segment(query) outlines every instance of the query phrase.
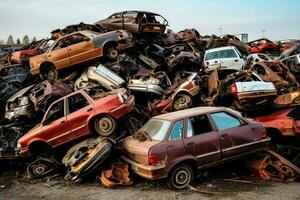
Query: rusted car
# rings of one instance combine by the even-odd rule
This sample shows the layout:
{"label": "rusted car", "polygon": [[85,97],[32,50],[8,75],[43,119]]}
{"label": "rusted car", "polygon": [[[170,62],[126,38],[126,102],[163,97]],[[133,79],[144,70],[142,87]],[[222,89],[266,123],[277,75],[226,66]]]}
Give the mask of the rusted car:
{"label": "rusted car", "polygon": [[272,141],[273,145],[277,152],[285,157],[291,161],[298,166],[300,166],[300,150],[299,146],[300,138],[300,107],[292,107],[294,108],[289,108],[278,111],[266,116],[256,117],[255,120],[262,124],[266,129],[267,134],[272,137]]}
{"label": "rusted car", "polygon": [[106,93],[106,95],[99,99],[90,96],[82,90],[77,91],[61,98],[51,104],[44,116],[41,123],[31,130],[18,141],[18,147],[21,154],[25,157],[31,155],[36,156],[49,148],[52,149],[79,138],[95,132],[102,136],[111,136],[117,128],[117,120],[132,110],[134,106],[134,96],[130,96],[124,88],[122,88],[112,92]]}
{"label": "rusted car", "polygon": [[133,171],[144,178],[154,180],[168,177],[169,183],[173,188],[180,189],[184,188],[192,182],[195,175],[196,171],[234,159],[239,158],[247,154],[253,153],[267,148],[270,138],[266,137],[265,130],[262,125],[250,119],[242,117],[238,112],[227,108],[219,107],[198,107],[190,109],[184,110],[161,115],[151,118],[147,123],[132,136],[127,137],[123,143],[124,154],[123,159],[130,164]]}
{"label": "rusted car", "polygon": [[113,14],[106,19],[101,20],[95,23],[95,24],[99,25],[103,28],[108,31],[120,29],[126,30],[135,33],[164,33],[166,29],[166,26],[168,26],[168,22],[165,18],[158,14],[149,12],[139,11],[125,11],[121,12],[118,12]]}
{"label": "rusted car", "polygon": [[7,119],[9,121],[27,119],[25,120],[32,119],[34,116],[33,104],[30,101],[28,95],[30,91],[34,86],[35,85],[31,85],[31,86],[26,87],[17,92],[13,95],[6,101],[5,112],[5,119]]}
{"label": "rusted car", "polygon": [[30,58],[30,65],[32,76],[40,73],[43,75],[48,73],[52,69],[59,70],[79,64],[90,61],[98,59],[106,56],[111,59],[116,59],[118,56],[120,51],[124,49],[132,47],[134,45],[131,39],[132,37],[130,33],[123,30],[119,30],[101,34],[90,31],[81,31],[72,33],[61,37],[57,39],[49,49],[43,54]]}
{"label": "rusted car", "polygon": [[11,55],[10,59],[11,63],[15,63],[19,64],[28,65],[30,57],[31,57],[44,53],[49,47],[53,41],[49,39],[41,39],[43,40],[35,41],[24,47],[19,51],[13,52]]}
{"label": "rusted car", "polygon": [[16,122],[6,125],[1,125],[0,128],[0,160],[3,159],[16,159],[21,157],[17,148],[17,142],[20,137],[21,137],[29,130],[35,125],[31,123],[28,123]]}
{"label": "rusted car", "polygon": [[260,38],[262,39],[255,40],[247,43],[251,48],[251,53],[257,53],[274,54],[278,54],[280,51],[280,46],[269,40],[265,38]]}
{"label": "rusted car", "polygon": [[45,112],[50,105],[51,104],[56,100],[72,92],[72,90],[64,83],[59,81],[55,81],[52,84],[47,80],[38,84],[34,87],[29,95],[29,100],[33,103],[35,112],[36,111],[41,111]]}
{"label": "rusted car", "polygon": [[229,106],[235,109],[243,111],[247,111],[256,110],[262,108],[273,101],[277,96],[277,90],[272,82],[266,82],[261,79],[256,73],[249,71],[245,70],[238,72],[232,73],[226,76],[223,80],[219,80],[219,73],[224,70],[217,70],[210,74],[209,90],[213,91],[217,94],[216,101],[217,105]]}
{"label": "rusted car", "polygon": [[164,91],[164,94],[161,99],[154,100],[151,104],[149,101],[148,105],[149,109],[153,115],[156,115],[172,111],[176,111],[185,109],[190,108],[193,104],[193,97],[200,93],[198,92],[200,91],[199,80],[197,73],[190,73],[187,78],[178,80],[178,81]]}
{"label": "rusted car", "polygon": [[280,61],[272,61],[266,62],[268,61],[261,61],[263,62],[258,62],[251,66],[249,69],[259,75],[262,80],[269,82],[273,82],[276,87],[279,91],[283,90],[292,89],[297,89],[299,88],[299,84],[296,79],[294,75],[292,74],[287,66]]}

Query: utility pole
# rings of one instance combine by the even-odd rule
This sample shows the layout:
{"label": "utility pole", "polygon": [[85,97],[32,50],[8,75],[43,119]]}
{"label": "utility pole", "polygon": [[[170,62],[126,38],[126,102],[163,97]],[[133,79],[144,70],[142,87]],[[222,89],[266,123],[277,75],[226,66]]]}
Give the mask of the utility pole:
{"label": "utility pole", "polygon": [[260,30],[262,31],[263,39],[265,36],[266,29]]}

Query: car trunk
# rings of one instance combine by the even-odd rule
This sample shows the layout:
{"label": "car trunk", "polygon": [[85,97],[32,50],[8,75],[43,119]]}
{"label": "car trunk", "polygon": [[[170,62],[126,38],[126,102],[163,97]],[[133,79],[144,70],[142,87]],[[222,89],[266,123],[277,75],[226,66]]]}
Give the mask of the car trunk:
{"label": "car trunk", "polygon": [[125,151],[125,156],[130,159],[138,163],[143,164],[148,164],[148,153],[151,148],[152,147],[161,142],[161,141],[154,140],[152,141],[148,140],[140,142],[139,140],[135,139],[131,136],[131,137],[126,138],[123,143],[123,147]]}

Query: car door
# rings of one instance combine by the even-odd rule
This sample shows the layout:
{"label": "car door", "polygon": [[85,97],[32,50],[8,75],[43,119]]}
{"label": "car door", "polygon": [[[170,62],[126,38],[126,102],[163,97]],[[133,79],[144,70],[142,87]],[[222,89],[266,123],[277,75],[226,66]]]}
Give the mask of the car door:
{"label": "car door", "polygon": [[219,112],[211,113],[210,116],[217,130],[218,135],[222,154],[222,159],[238,156],[251,150],[252,146],[251,146],[258,138],[255,137],[249,124],[244,121],[240,118],[230,113],[223,111]]}
{"label": "car door", "polygon": [[173,164],[177,163],[179,159],[181,159],[188,154],[184,146],[183,139],[183,120],[181,120],[176,122],[175,122],[173,126],[166,142],[167,154],[167,162],[169,163],[168,166],[173,166]]}
{"label": "car door", "polygon": [[43,131],[43,136],[42,134],[43,139],[47,141],[52,147],[58,146],[68,141],[65,139],[69,137],[67,136],[71,133],[70,126],[69,128],[67,121],[66,123],[65,108],[65,100],[61,100],[51,105],[46,113],[45,117],[42,123],[43,127],[42,129]]}
{"label": "car door", "polygon": [[206,53],[204,61],[204,66],[209,69],[215,69],[219,67],[221,67],[221,65],[219,57],[219,51],[216,51],[212,52]]}
{"label": "car door", "polygon": [[114,15],[113,15],[107,20],[107,24],[106,24],[109,30],[124,29],[123,24],[123,22],[122,13],[118,13]]}
{"label": "car door", "polygon": [[184,139],[184,145],[187,151],[197,159],[198,166],[200,166],[211,163],[215,162],[221,159],[221,153],[218,133],[214,130],[208,117],[205,113],[197,116],[191,117],[187,119],[186,133]]}
{"label": "car door", "polygon": [[47,54],[47,60],[51,61],[56,67],[57,69],[61,69],[70,65],[70,58],[67,46],[64,43],[65,38],[60,38],[50,50]]}
{"label": "car door", "polygon": [[77,93],[67,98],[67,121],[69,125],[72,132],[71,136],[70,134],[71,139],[77,138],[86,135],[90,133],[89,128],[88,119],[94,115],[94,109],[93,105],[83,94],[79,93]]}
{"label": "car door", "polygon": [[236,53],[233,49],[228,49],[224,50],[220,50],[219,53],[220,60],[221,64],[221,68],[235,69],[240,70],[242,69],[242,66],[240,64],[240,59]]}
{"label": "car door", "polygon": [[123,23],[124,29],[132,32],[138,32],[139,30],[139,25],[137,15],[138,17],[138,13],[134,11],[128,11],[123,14]]}
{"label": "car door", "polygon": [[92,41],[90,38],[80,33],[77,33],[70,36],[71,45],[68,46],[68,50],[69,52],[71,65],[73,65],[87,61],[100,56]]}

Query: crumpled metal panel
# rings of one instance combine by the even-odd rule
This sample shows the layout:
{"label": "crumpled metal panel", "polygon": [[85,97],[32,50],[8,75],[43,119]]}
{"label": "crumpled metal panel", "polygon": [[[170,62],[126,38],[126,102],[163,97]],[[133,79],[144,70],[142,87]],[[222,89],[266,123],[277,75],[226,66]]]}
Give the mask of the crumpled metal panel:
{"label": "crumpled metal panel", "polygon": [[268,180],[283,181],[291,182],[295,180],[298,176],[300,173],[300,169],[292,163],[283,157],[276,153],[272,151],[268,151],[267,154],[264,155],[257,159],[250,162],[249,166],[252,172],[258,177],[262,179]]}
{"label": "crumpled metal panel", "polygon": [[101,177],[98,177],[103,185],[110,188],[120,186],[129,186],[133,184],[133,180],[129,177],[128,164],[123,162],[118,162],[116,163],[111,163],[110,168],[106,170],[103,170],[101,174]]}

